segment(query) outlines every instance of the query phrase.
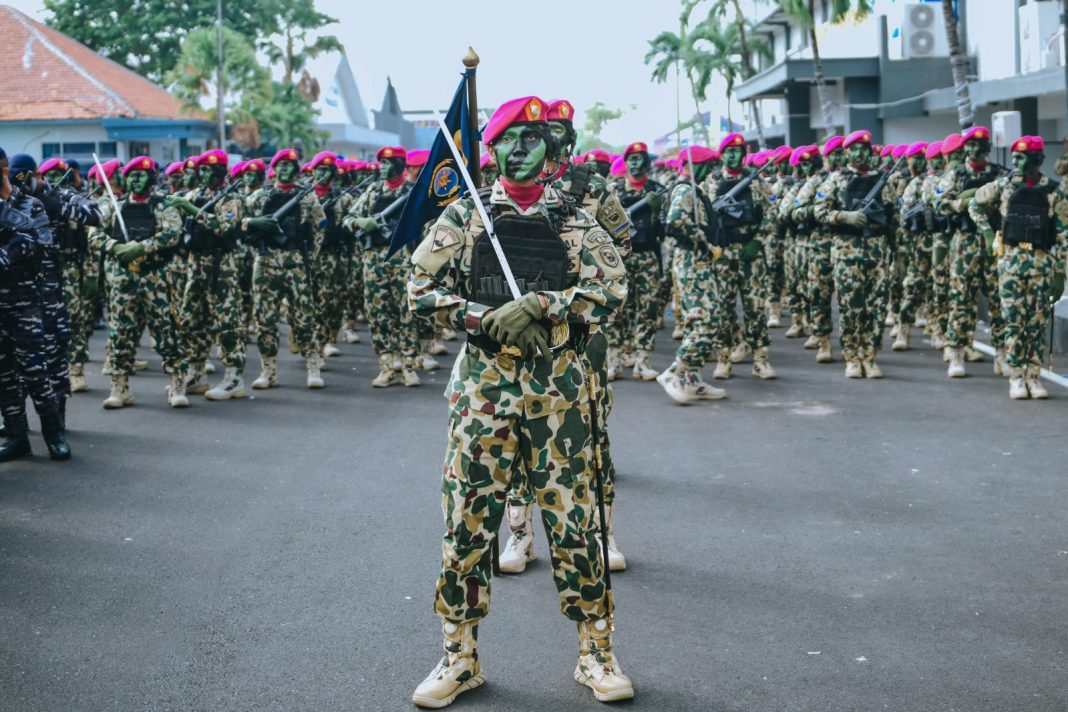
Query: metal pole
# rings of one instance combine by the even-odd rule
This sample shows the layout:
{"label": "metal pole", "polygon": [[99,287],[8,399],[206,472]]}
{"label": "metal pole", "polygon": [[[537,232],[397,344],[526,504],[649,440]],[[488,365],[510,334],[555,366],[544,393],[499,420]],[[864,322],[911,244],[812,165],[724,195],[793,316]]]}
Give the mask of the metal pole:
{"label": "metal pole", "polygon": [[461,61],[467,70],[471,70],[471,75],[466,78],[468,97],[468,121],[471,139],[469,144],[466,148],[469,157],[468,168],[476,188],[481,186],[481,178],[480,159],[481,155],[479,133],[478,134],[479,122],[475,72],[480,61],[480,59],[471,46]]}
{"label": "metal pole", "polygon": [[222,0],[217,0],[217,95],[216,100],[218,143],[218,148],[225,150],[225,129],[223,72],[224,55],[223,48],[223,25]]}

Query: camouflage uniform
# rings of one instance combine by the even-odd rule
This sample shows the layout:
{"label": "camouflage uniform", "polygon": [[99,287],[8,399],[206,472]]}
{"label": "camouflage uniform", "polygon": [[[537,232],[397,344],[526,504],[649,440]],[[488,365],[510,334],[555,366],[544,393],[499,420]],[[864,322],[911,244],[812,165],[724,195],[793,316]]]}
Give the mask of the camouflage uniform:
{"label": "camouflage uniform", "polygon": [[[254,307],[257,330],[257,345],[261,358],[276,359],[279,348],[278,326],[282,301],[287,302],[287,318],[302,357],[306,359],[318,359],[321,350],[317,329],[311,269],[323,239],[323,225],[326,218],[319,201],[313,193],[308,193],[300,200],[299,207],[301,228],[305,233],[294,242],[290,241],[280,248],[267,238],[259,242],[253,271]],[[264,215],[268,201],[281,201],[275,195],[282,192],[287,200],[297,191],[281,191],[274,185],[268,185],[247,197],[244,213],[246,217]],[[260,239],[253,234],[253,240]]]}
{"label": "camouflage uniform", "polygon": [[348,193],[335,198],[328,193],[320,197],[324,202],[334,200],[326,214],[327,224],[324,228],[324,240],[316,262],[317,297],[316,314],[318,326],[319,345],[336,344],[337,333],[341,325],[352,277],[353,234],[342,228],[342,221],[356,200]]}
{"label": "camouflage uniform", "polygon": [[[470,198],[450,204],[415,253],[408,288],[409,308],[449,328],[468,331],[469,342],[454,365],[447,393],[450,405],[449,433],[442,485],[446,532],[443,544],[443,568],[436,587],[435,610],[447,623],[476,622],[489,613],[490,545],[499,527],[509,484],[515,469],[524,468],[535,491],[550,544],[554,574],[563,614],[578,622],[608,617],[600,550],[594,532],[591,495],[590,390],[585,365],[573,348],[564,348],[547,359],[521,360],[475,344],[487,306],[469,300],[472,245],[484,228]],[[569,275],[575,286],[545,293],[549,321],[576,326],[604,322],[620,307],[626,296],[626,275],[619,255],[608,236],[587,213],[578,209],[565,223],[560,234],[570,253]],[[522,212],[496,182],[489,204],[503,212],[532,216],[565,208],[558,191],[548,186],[540,200]]]}
{"label": "camouflage uniform", "polygon": [[807,179],[796,193],[790,210],[798,235],[803,236],[800,241],[800,249],[804,254],[805,269],[804,274],[807,310],[805,314],[811,335],[817,339],[828,339],[833,329],[832,307],[831,302],[834,292],[834,264],[832,258],[834,236],[828,228],[814,218],[815,201],[820,188],[830,175],[829,171],[819,171]]}
{"label": "camouflage uniform", "polygon": [[[1051,284],[1056,273],[1063,273],[1065,256],[1068,252],[1068,199],[1062,187],[1043,175],[1032,187],[1045,191],[1049,206],[1047,215],[1052,225],[1049,249],[1042,249],[1031,243],[1008,244],[1007,239],[998,249],[1002,253],[997,264],[1000,308],[1004,316],[1004,343],[1008,365],[1014,369],[1028,369],[1035,378],[1041,367],[1047,322],[1050,317],[1049,301],[1062,295],[1051,295]],[[1026,186],[1024,178],[1015,172],[980,187],[968,207],[969,215],[976,225],[978,235],[992,228],[989,216],[996,213],[1004,219],[1009,213],[1010,199],[1016,191]]]}
{"label": "camouflage uniform", "polygon": [[[623,259],[628,275],[628,300],[618,320],[623,343],[632,345],[635,351],[651,353],[654,349],[660,306],[658,297],[661,287],[661,241],[663,237],[663,226],[659,218],[660,209],[646,208],[650,218],[647,233],[637,235],[635,230],[631,230],[630,240],[631,253]],[[640,190],[627,179],[616,181],[615,192],[621,203],[630,204],[653,192],[663,192],[663,188],[650,178]],[[636,238],[642,238],[640,244],[634,245]]]}
{"label": "camouflage uniform", "polygon": [[945,335],[951,347],[964,349],[971,346],[978,316],[977,296],[982,293],[986,298],[990,317],[992,346],[1000,350],[1004,347],[1004,326],[998,297],[997,270],[994,258],[989,252],[982,236],[968,216],[968,205],[957,197],[961,192],[978,183],[987,183],[996,179],[999,169],[988,163],[981,172],[976,172],[967,161],[953,170],[946,169],[935,191],[935,210],[950,219],[954,234],[950,245],[950,287],[948,299],[949,310]]}
{"label": "camouflage uniform", "polygon": [[904,227],[899,218],[899,212],[905,192],[912,178],[907,166],[893,172],[887,182],[886,194],[889,201],[886,206],[890,227],[887,235],[892,236],[890,262],[888,276],[888,294],[889,312],[895,323],[901,323],[900,314],[906,277],[916,248],[916,235]]}
{"label": "camouflage uniform", "polygon": [[778,224],[777,232],[783,245],[783,292],[794,323],[803,323],[809,308],[807,294],[808,277],[807,272],[809,245],[809,232],[804,225],[794,221],[793,212],[797,205],[797,197],[806,184],[814,178],[802,180],[794,180],[778,198],[774,207]]}
{"label": "camouflage uniform", "polygon": [[937,197],[936,191],[944,173],[945,169],[939,171],[930,171],[923,181],[920,190],[920,199],[931,207],[930,216],[931,263],[930,282],[930,294],[928,300],[928,320],[931,325],[932,342],[936,344],[940,343],[947,331],[949,314],[950,246],[952,235],[947,217],[937,212],[934,208]]}
{"label": "camouflage uniform", "polygon": [[898,317],[900,325],[910,326],[915,322],[918,309],[928,302],[931,281],[933,239],[933,215],[930,209],[907,223],[903,216],[904,212],[919,203],[925,203],[924,199],[923,188],[929,174],[925,172],[911,178],[906,187],[900,202],[902,232],[907,233],[911,246],[907,269],[902,288],[902,297]]}
{"label": "camouflage uniform", "polygon": [[[165,370],[173,376],[184,378],[186,371],[185,356],[180,334],[178,308],[182,296],[173,276],[174,253],[181,240],[183,219],[176,208],[167,206],[157,194],[149,198],[151,213],[154,219],[155,232],[144,241],[145,255],[125,265],[112,255],[113,249],[124,241],[112,205],[101,202],[101,227],[91,229],[89,235],[90,248],[93,252],[106,254],[104,268],[107,276],[109,313],[108,350],[113,376],[123,382],[133,371],[134,359],[143,329],[147,327],[156,344],[155,348],[163,360]],[[129,195],[118,201],[119,210],[136,204]]]}
{"label": "camouflage uniform", "polygon": [[[418,345],[418,336],[414,317],[402,305],[408,270],[408,253],[400,249],[387,259],[388,241],[374,233],[363,246],[363,261],[364,307],[373,347],[384,370],[392,370],[392,356],[402,356],[408,369],[413,367]],[[388,203],[409,191],[412,184],[405,182],[391,190],[384,181],[377,181],[355,201],[343,220],[344,229],[356,233],[355,219],[374,216],[376,203],[384,208]]]}
{"label": "camouflage uniform", "polygon": [[786,290],[786,276],[789,246],[790,242],[787,235],[787,224],[780,220],[779,208],[786,196],[798,182],[792,175],[780,175],[768,184],[766,194],[768,213],[766,217],[766,231],[764,240],[767,278],[767,291],[769,303],[779,304]]}
{"label": "camouflage uniform", "polygon": [[[237,241],[244,212],[244,200],[233,191],[210,209],[219,223],[214,230],[199,223],[192,223],[193,239],[188,248],[186,281],[182,290],[181,315],[188,365],[196,374],[193,378],[199,378],[213,343],[218,340],[223,363],[241,374],[244,370],[246,361],[247,325],[241,278],[245,250]],[[217,191],[202,185],[186,197],[199,208],[213,198]]]}
{"label": "camouflage uniform", "polygon": [[86,284],[99,283],[101,262],[98,254],[90,251],[88,243],[88,228],[69,222],[54,236],[62,251],[63,279],[63,294],[69,316],[71,337],[68,354],[71,369],[81,371],[89,359],[89,340],[93,330],[95,306],[95,300],[85,297]]}
{"label": "camouflage uniform", "polygon": [[[830,228],[833,235],[832,259],[834,272],[833,276],[838,296],[840,343],[844,359],[848,362],[858,360],[866,363],[873,360],[881,348],[887,303],[889,252],[886,236],[881,234],[862,234],[839,224],[839,213],[849,209],[845,199],[851,181],[861,174],[849,165],[830,174],[816,192],[812,217]],[[886,186],[882,194],[883,205],[893,206],[893,197]]]}

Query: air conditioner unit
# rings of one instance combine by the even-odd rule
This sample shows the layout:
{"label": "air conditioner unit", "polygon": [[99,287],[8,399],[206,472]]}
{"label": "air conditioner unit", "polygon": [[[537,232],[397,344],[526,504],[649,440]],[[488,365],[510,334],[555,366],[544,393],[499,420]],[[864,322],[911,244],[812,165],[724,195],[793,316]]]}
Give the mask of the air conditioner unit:
{"label": "air conditioner unit", "polygon": [[902,55],[907,58],[948,57],[948,43],[946,39],[945,28],[941,5],[937,3],[922,2],[905,5],[902,26]]}

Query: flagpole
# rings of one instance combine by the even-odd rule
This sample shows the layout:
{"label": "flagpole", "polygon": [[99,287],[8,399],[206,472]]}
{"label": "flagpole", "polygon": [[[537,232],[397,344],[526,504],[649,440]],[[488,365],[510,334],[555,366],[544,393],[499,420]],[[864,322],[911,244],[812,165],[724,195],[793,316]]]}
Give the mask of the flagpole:
{"label": "flagpole", "polygon": [[476,188],[480,186],[482,181],[481,177],[480,162],[481,153],[480,146],[478,106],[475,75],[480,59],[471,46],[461,60],[466,69],[470,70],[470,75],[465,78],[468,95],[468,121],[470,132],[470,142],[467,148],[469,159],[468,168]]}

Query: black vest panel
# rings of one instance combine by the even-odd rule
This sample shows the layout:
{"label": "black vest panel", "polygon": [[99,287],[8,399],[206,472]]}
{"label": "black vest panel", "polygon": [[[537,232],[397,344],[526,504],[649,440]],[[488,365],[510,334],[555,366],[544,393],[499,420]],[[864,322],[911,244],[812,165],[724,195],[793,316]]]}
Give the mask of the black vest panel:
{"label": "black vest panel", "polygon": [[[567,246],[547,220],[541,217],[522,217],[515,215],[504,215],[494,220],[494,229],[521,293],[562,290],[568,287],[570,260]],[[488,233],[484,232],[474,241],[471,273],[468,293],[474,301],[495,308],[503,305],[513,299]]]}
{"label": "black vest panel", "polygon": [[[308,237],[308,226],[302,222],[302,208],[298,205],[288,212],[279,222],[282,232],[286,236],[285,249],[296,249],[301,246],[301,242]],[[285,192],[272,189],[263,208],[263,215],[270,216],[285,205],[296,195],[296,191]]]}
{"label": "black vest panel", "polygon": [[1008,245],[1016,245],[1027,242],[1036,249],[1048,250],[1054,246],[1054,224],[1049,215],[1049,187],[1028,187],[1020,186],[1010,197],[1007,210],[1002,226],[1003,242]]}
{"label": "black vest panel", "polygon": [[[660,249],[660,244],[657,233],[657,228],[652,209],[647,204],[629,217],[633,227],[631,234],[631,244],[633,252],[645,252],[656,251]],[[620,188],[617,192],[621,205],[625,210],[645,197],[645,193],[628,192]]]}
{"label": "black vest panel", "polygon": [[[142,203],[136,203],[131,200],[127,200],[121,209],[121,213],[130,242],[142,242],[154,236],[157,231],[154,209],[154,201],[150,199]],[[118,220],[114,220],[112,235],[119,241],[123,241],[122,231]]]}
{"label": "black vest panel", "polygon": [[[862,175],[858,174],[851,178],[846,187],[845,201],[846,209],[852,211],[860,209],[865,199],[881,178],[878,173],[869,173]],[[869,216],[869,226],[863,230],[842,225],[836,227],[841,234],[859,236],[866,232],[870,235],[880,235],[885,232],[886,218],[885,206],[882,202],[882,196],[878,194],[875,198],[875,212],[877,216],[881,215],[881,219],[872,220]]]}

